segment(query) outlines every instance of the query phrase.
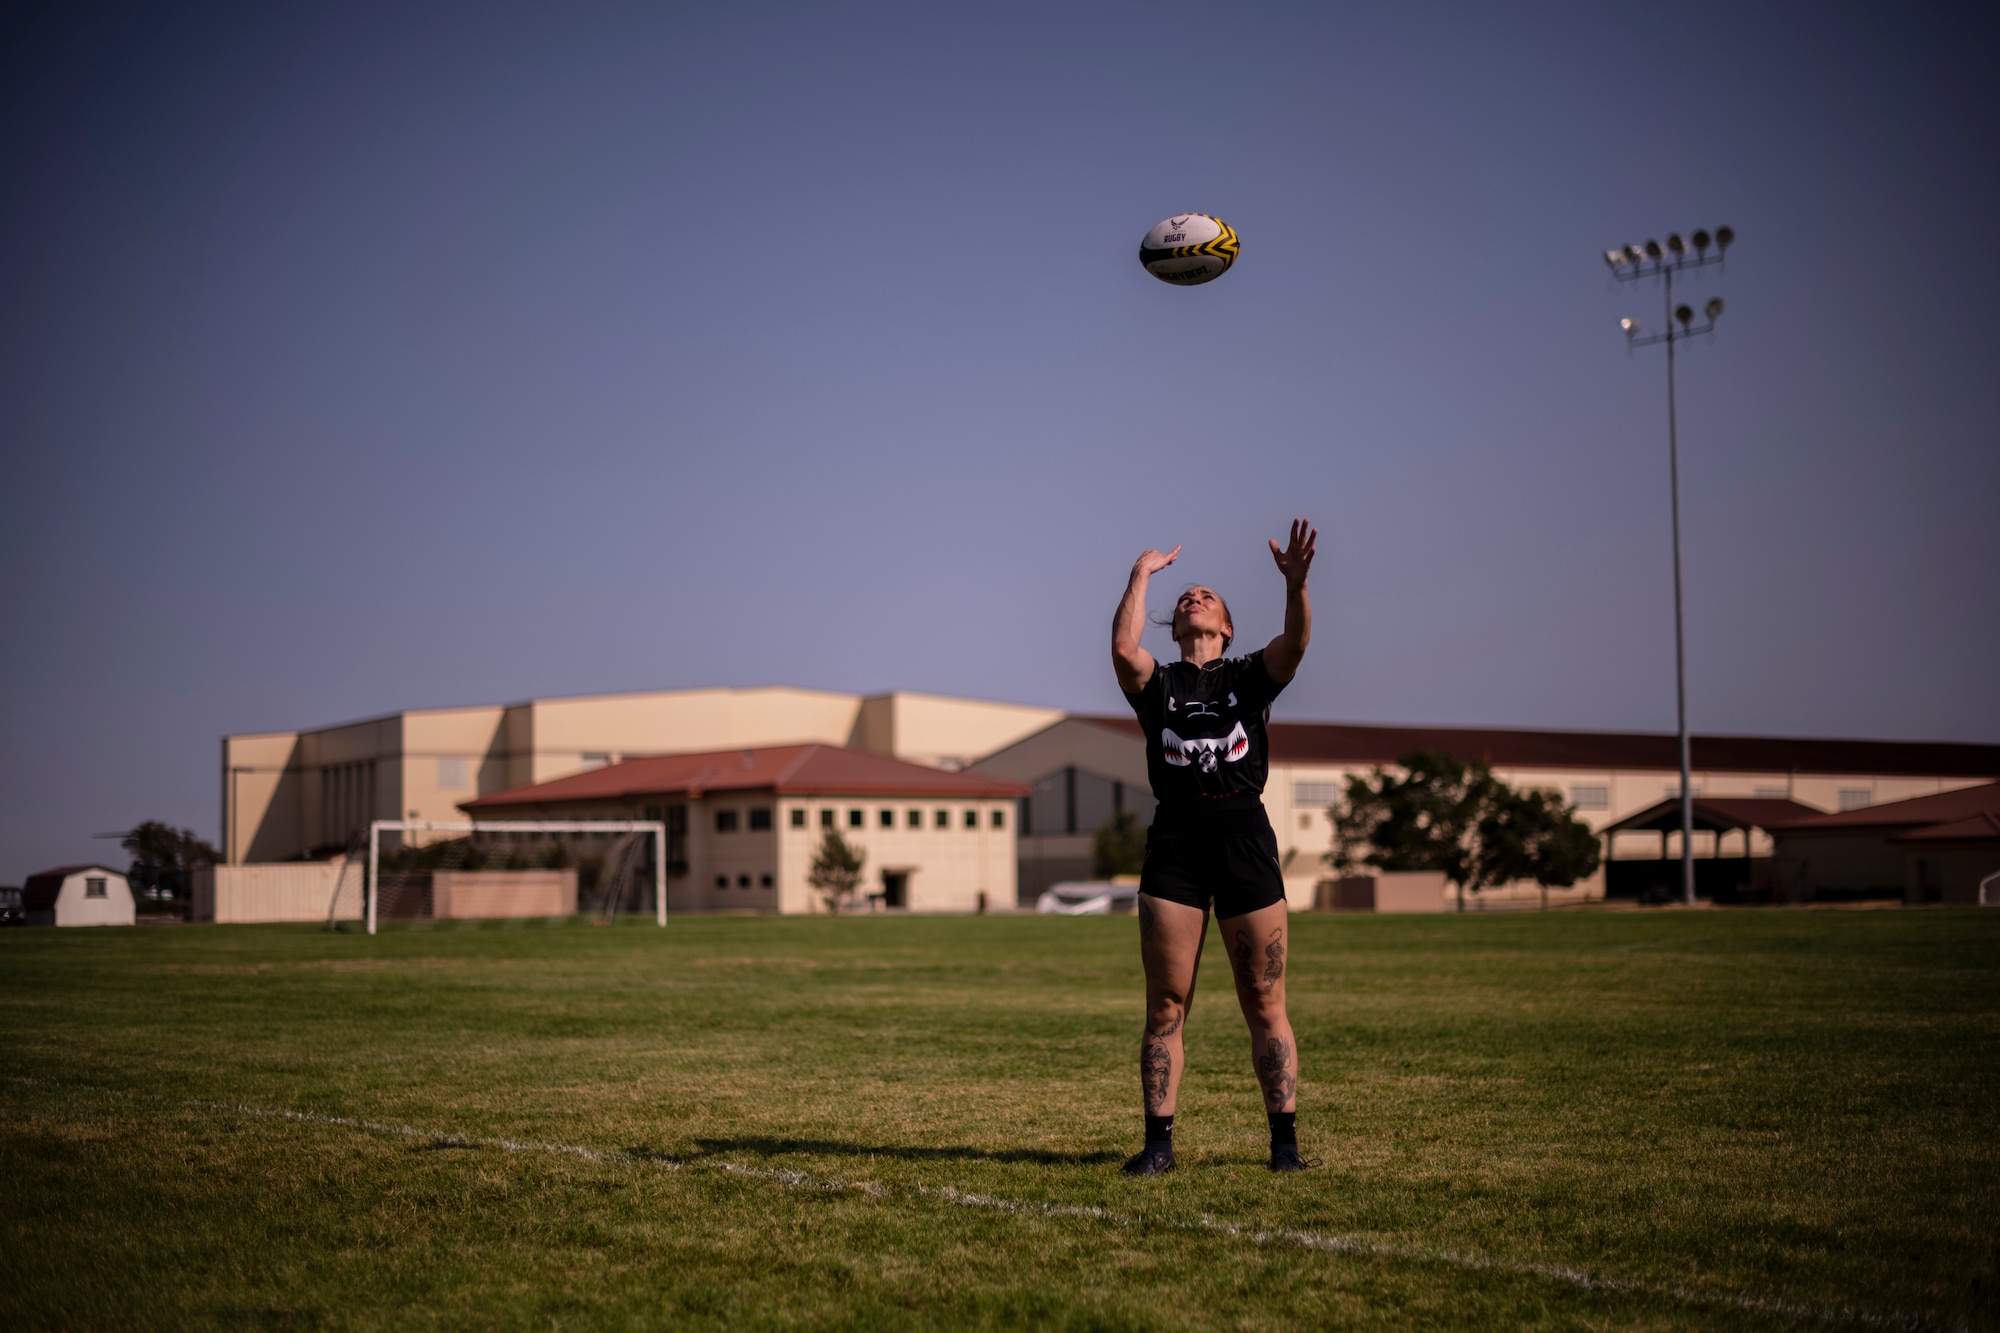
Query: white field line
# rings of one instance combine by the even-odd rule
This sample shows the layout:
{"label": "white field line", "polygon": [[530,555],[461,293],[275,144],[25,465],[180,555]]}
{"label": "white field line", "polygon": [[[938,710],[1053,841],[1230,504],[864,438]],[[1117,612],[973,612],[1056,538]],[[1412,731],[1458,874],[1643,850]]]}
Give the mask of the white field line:
{"label": "white field line", "polygon": [[726,1162],[688,1162],[619,1150],[471,1135],[320,1113],[197,1099],[175,1099],[108,1088],[16,1076],[7,1080],[20,1085],[88,1093],[169,1107],[356,1130],[420,1140],[435,1145],[566,1156],[602,1164],[650,1166],[673,1171],[699,1166],[799,1190],[855,1192],[886,1199],[905,1193],[955,1206],[1014,1215],[1083,1220],[1122,1228],[1149,1224],[1210,1234],[1265,1247],[1279,1246],[1315,1252],[1363,1256],[1546,1279],[1593,1292],[1648,1297],[1826,1323],[1914,1329],[1959,1328],[1927,1317],[1820,1305],[1761,1294],[1620,1279],[1557,1263],[1517,1260],[1306,1231],[1249,1228],[1203,1216],[1192,1219],[1155,1218],[1088,1205],[1064,1205],[977,1194],[946,1186],[919,1186],[903,1191],[874,1182],[814,1177],[801,1172]]}

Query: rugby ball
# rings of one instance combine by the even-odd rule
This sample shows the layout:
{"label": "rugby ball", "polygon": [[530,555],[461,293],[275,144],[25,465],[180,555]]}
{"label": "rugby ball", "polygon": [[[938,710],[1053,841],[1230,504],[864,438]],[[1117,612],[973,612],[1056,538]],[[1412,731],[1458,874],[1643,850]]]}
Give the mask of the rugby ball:
{"label": "rugby ball", "polygon": [[1175,285],[1188,286],[1209,282],[1225,273],[1237,257],[1239,246],[1236,232],[1220,219],[1197,212],[1172,216],[1153,227],[1142,240],[1140,255],[1142,265],[1158,279]]}

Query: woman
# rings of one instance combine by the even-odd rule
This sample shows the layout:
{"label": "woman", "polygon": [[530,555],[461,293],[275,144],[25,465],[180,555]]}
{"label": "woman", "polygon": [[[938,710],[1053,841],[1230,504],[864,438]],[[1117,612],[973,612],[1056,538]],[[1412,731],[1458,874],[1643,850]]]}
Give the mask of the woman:
{"label": "woman", "polygon": [[1296,672],[1310,638],[1310,610],[1305,581],[1315,550],[1316,530],[1298,519],[1285,549],[1269,544],[1288,591],[1283,633],[1247,657],[1224,658],[1235,632],[1227,606],[1211,589],[1196,585],[1180,595],[1170,624],[1182,660],[1161,664],[1141,645],[1149,577],[1175,562],[1180,550],[1144,552],[1135,564],[1113,622],[1113,660],[1118,679],[1146,734],[1149,776],[1158,807],[1149,834],[1137,903],[1147,991],[1140,1069],[1145,1108],[1145,1148],[1123,1165],[1126,1175],[1154,1176],[1174,1169],[1172,1126],[1184,1061],[1183,1036],[1211,905],[1231,960],[1239,1003],[1250,1030],[1253,1060],[1270,1126],[1272,1171],[1293,1171],[1314,1164],[1299,1153],[1295,1129],[1298,1054],[1284,1004],[1287,910],[1276,839],[1260,799],[1268,768],[1266,729],[1271,703]]}

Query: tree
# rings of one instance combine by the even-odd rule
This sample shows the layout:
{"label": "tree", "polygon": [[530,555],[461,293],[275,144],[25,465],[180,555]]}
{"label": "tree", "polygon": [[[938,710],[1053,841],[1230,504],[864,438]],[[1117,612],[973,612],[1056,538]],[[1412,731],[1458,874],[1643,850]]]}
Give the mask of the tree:
{"label": "tree", "polygon": [[1093,877],[1107,879],[1119,875],[1139,874],[1143,868],[1146,845],[1146,832],[1133,812],[1120,810],[1094,833],[1092,867]]}
{"label": "tree", "polygon": [[853,849],[835,829],[827,829],[809,869],[808,882],[825,897],[830,912],[837,914],[852,896],[861,881],[866,854]]}
{"label": "tree", "polygon": [[1481,818],[1478,834],[1484,884],[1533,879],[1541,887],[1541,907],[1546,910],[1548,889],[1552,886],[1566,887],[1593,873],[1599,865],[1601,852],[1597,836],[1583,821],[1575,818],[1570,807],[1559,795],[1541,790],[1515,791],[1502,786],[1503,795]]}
{"label": "tree", "polygon": [[1481,808],[1490,803],[1497,783],[1484,764],[1470,764],[1450,754],[1426,750],[1400,758],[1401,776],[1377,767],[1369,777],[1348,776],[1345,799],[1333,812],[1335,839],[1330,861],[1338,869],[1352,869],[1364,864],[1388,871],[1437,871],[1458,887],[1460,911],[1468,885],[1475,893],[1480,885],[1473,865],[1473,837]]}
{"label": "tree", "polygon": [[195,867],[214,864],[222,860],[216,849],[187,829],[176,829],[160,821],[147,821],[130,830],[122,839],[122,848],[133,858],[128,870],[128,880],[144,897],[178,899],[191,896],[192,877]]}
{"label": "tree", "polygon": [[1402,757],[1400,775],[1377,767],[1369,777],[1349,776],[1344,801],[1334,810],[1335,845],[1329,861],[1342,870],[1364,865],[1392,871],[1438,871],[1456,886],[1458,910],[1464,911],[1465,895],[1501,883],[1532,878],[1546,888],[1571,884],[1598,868],[1597,838],[1560,797],[1544,791],[1518,792],[1493,776],[1487,764],[1427,750]]}

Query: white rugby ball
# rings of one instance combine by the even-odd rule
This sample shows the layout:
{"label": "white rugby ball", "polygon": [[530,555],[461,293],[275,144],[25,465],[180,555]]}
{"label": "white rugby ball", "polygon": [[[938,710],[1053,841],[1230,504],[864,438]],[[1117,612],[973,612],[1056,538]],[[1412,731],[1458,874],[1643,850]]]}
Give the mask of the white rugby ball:
{"label": "white rugby ball", "polygon": [[1218,218],[1198,213],[1185,213],[1164,220],[1152,228],[1141,242],[1140,259],[1145,269],[1164,282],[1185,286],[1211,281],[1228,270],[1237,257],[1239,244],[1236,232]]}

